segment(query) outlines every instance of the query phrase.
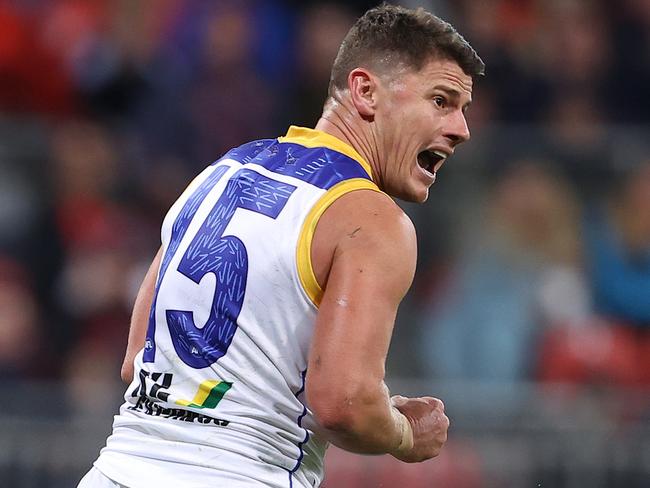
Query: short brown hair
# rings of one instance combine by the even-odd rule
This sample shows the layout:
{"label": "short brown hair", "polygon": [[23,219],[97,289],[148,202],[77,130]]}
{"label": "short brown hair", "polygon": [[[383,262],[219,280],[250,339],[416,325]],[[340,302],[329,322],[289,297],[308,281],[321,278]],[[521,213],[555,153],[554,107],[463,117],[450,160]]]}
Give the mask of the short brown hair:
{"label": "short brown hair", "polygon": [[334,88],[346,89],[348,73],[355,68],[363,66],[377,69],[380,63],[390,62],[394,65],[402,64],[418,71],[433,57],[455,61],[466,74],[474,78],[484,75],[485,65],[476,52],[451,24],[420,8],[413,10],[385,3],[369,10],[359,18],[343,40],[332,68],[329,90],[331,96]]}

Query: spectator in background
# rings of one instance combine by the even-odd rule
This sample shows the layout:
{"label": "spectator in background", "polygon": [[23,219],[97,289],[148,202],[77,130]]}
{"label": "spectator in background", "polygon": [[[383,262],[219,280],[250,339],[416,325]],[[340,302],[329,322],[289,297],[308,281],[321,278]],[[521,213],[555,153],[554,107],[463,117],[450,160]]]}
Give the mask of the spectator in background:
{"label": "spectator in background", "polygon": [[26,378],[34,379],[45,375],[47,367],[47,357],[40,332],[40,322],[39,307],[31,287],[30,280],[26,269],[18,262],[0,254],[0,380],[5,381]]}
{"label": "spectator in background", "polygon": [[[271,115],[273,97],[270,88],[258,74],[253,56],[253,48],[257,40],[252,11],[236,2],[220,2],[208,10],[203,33],[201,49],[203,64],[195,79],[187,87],[186,100],[196,136],[194,140],[198,160],[206,162],[226,149],[235,146],[260,134],[272,134]],[[246,110],[241,110],[241,106],[246,106]]]}
{"label": "spectator in background", "polygon": [[102,0],[83,2],[72,0],[62,0],[54,2],[48,2],[39,9],[41,13],[41,43],[48,46],[60,55],[74,90],[84,111],[110,118],[126,117],[144,86],[141,69],[146,59],[147,49],[151,47],[154,31],[152,18],[164,19],[170,2],[161,0],[156,3],[156,14],[149,2],[117,2]]}
{"label": "spectator in background", "polygon": [[609,25],[599,2],[584,2],[577,0],[562,0],[560,1],[539,2],[540,13],[536,33],[537,58],[541,61],[542,74],[553,87],[554,94],[560,99],[567,93],[587,93],[596,102],[604,92],[604,82],[613,57],[609,42],[610,36]]}
{"label": "spectator in background", "polygon": [[584,233],[586,265],[588,273],[588,285],[594,307],[595,315],[579,325],[562,323],[546,334],[541,349],[539,377],[542,381],[571,383],[578,385],[604,384],[629,387],[650,384],[650,260],[650,163],[645,162],[628,171],[623,177],[619,189],[606,205],[598,205],[588,211]]}
{"label": "spectator in background", "polygon": [[70,115],[76,109],[76,97],[60,53],[52,47],[42,42],[40,36],[41,22],[37,6],[26,2],[0,2],[0,111],[8,111],[16,113],[39,113],[51,115]]}
{"label": "spectator in background", "polygon": [[123,338],[128,328],[130,305],[145,270],[141,264],[149,259],[157,240],[144,230],[150,225],[135,202],[120,195],[125,180],[119,164],[118,139],[107,128],[92,121],[79,119],[62,124],[53,131],[51,141],[52,161],[51,165],[56,223],[63,245],[63,262],[56,289],[57,301],[65,316],[58,330],[52,323],[49,332],[66,355],[63,368],[71,403],[76,413],[100,413],[115,407],[115,389],[105,387],[115,382],[124,348]]}
{"label": "spectator in background", "polygon": [[465,240],[469,245],[461,254],[452,272],[451,284],[441,296],[433,298],[422,318],[422,337],[420,353],[427,374],[446,380],[468,380],[506,382],[530,379],[535,367],[536,341],[545,324],[579,317],[588,313],[589,307],[581,276],[578,229],[578,207],[571,189],[544,165],[534,161],[516,160],[504,170],[490,194],[482,224],[472,224],[479,232]]}
{"label": "spectator in background", "polygon": [[460,11],[471,33],[472,39],[476,36],[478,46],[486,51],[486,57],[489,61],[490,73],[481,89],[492,95],[492,106],[487,108],[489,121],[518,122],[538,119],[542,112],[550,87],[542,75],[543,71],[539,65],[540,60],[538,56],[531,56],[531,52],[537,52],[535,33],[539,15],[534,2],[499,0],[491,2],[478,2],[469,0],[461,3]]}
{"label": "spectator in background", "polygon": [[624,0],[620,2],[605,2],[609,21],[613,32],[610,42],[615,52],[612,61],[612,66],[608,73],[608,80],[610,92],[616,92],[616,103],[606,104],[610,120],[621,123],[650,123],[650,96],[648,90],[650,83],[650,3],[646,0]]}
{"label": "spectator in background", "polygon": [[307,8],[304,13],[300,25],[297,42],[298,50],[297,76],[291,80],[295,85],[293,89],[292,107],[290,119],[294,120],[297,125],[311,126],[317,121],[322,111],[324,98],[326,94],[330,76],[330,69],[342,40],[347,32],[348,28],[355,20],[353,15],[345,6],[330,3],[328,4],[316,4]]}
{"label": "spectator in background", "polygon": [[[278,109],[273,87],[256,55],[267,31],[262,26],[273,20],[260,17],[265,13],[260,2],[240,2],[230,0],[217,2],[182,2],[176,17],[165,33],[156,52],[152,54],[145,67],[147,88],[137,106],[138,126],[133,129],[143,134],[146,151],[158,157],[174,156],[180,161],[192,161],[192,165],[199,165],[209,161],[217,154],[256,135],[274,133],[274,114]],[[243,103],[249,108],[245,111],[239,110]]]}
{"label": "spectator in background", "polygon": [[589,214],[586,229],[586,240],[590,282],[590,286],[598,312],[611,319],[648,330],[650,326],[650,162],[644,162],[631,170],[625,175],[618,191],[608,205],[594,210]]}

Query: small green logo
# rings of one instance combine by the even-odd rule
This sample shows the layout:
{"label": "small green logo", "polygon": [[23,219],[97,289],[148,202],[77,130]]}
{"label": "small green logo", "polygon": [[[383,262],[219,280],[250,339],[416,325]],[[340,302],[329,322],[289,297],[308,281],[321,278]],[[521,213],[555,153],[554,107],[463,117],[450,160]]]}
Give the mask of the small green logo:
{"label": "small green logo", "polygon": [[201,408],[199,409],[207,408],[211,409],[215,408],[222,399],[226,392],[231,388],[232,384],[231,382],[218,381],[214,380],[207,380],[200,384],[197,392],[192,401],[180,399],[175,402],[176,404],[188,407]]}

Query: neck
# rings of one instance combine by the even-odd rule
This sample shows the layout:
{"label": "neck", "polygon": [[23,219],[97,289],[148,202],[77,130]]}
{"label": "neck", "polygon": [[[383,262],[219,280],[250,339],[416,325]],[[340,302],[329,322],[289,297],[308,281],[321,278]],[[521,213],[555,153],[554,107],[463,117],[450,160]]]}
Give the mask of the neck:
{"label": "neck", "polygon": [[378,163],[377,141],[375,136],[371,129],[371,125],[363,119],[344,102],[338,98],[331,98],[326,104],[322,115],[316,125],[315,129],[325,132],[341,140],[349,145],[357,151],[371,167],[373,175],[373,179],[380,187],[381,173]]}

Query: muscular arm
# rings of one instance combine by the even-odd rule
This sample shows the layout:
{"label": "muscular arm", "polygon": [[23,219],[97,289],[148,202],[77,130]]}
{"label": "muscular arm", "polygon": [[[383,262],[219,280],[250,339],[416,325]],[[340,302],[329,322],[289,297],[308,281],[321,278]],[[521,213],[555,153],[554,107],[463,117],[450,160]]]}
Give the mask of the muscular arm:
{"label": "muscular arm", "polygon": [[133,380],[133,362],[136,355],[143,347],[147,329],[150,310],[155,289],[156,280],[162,254],[162,247],[158,252],[148,270],[137,294],[132,313],[126,353],[121,370],[121,377],[124,382],[129,383]]}
{"label": "muscular arm", "polygon": [[411,284],[415,268],[416,250],[415,232],[410,221],[387,196],[362,189],[343,196],[326,211],[318,224],[312,250],[315,272],[321,283],[327,281],[322,301],[320,305],[309,360],[307,379],[307,397],[311,408],[330,441],[346,450],[362,453],[394,453],[403,439],[405,418],[392,406],[388,389],[384,382],[386,359],[398,305]]}

